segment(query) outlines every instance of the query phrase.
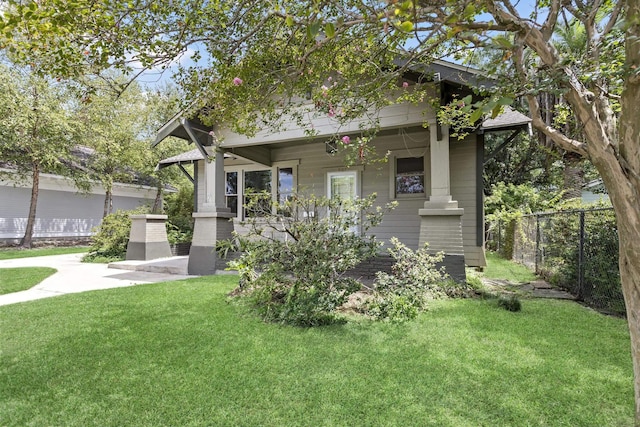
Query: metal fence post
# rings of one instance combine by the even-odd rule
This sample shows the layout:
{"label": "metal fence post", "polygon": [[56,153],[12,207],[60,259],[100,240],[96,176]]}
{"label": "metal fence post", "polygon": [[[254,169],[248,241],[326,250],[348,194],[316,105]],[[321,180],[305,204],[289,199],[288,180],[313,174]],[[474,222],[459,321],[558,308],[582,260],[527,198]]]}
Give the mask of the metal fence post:
{"label": "metal fence post", "polygon": [[579,241],[578,264],[578,296],[580,299],[584,299],[584,254],[585,232],[585,211],[580,209],[579,214]]}
{"label": "metal fence post", "polygon": [[535,258],[534,262],[535,266],[535,274],[539,273],[539,268],[540,246],[540,215],[536,214],[535,216],[536,220],[536,240],[535,245],[536,243],[535,255],[534,259]]}

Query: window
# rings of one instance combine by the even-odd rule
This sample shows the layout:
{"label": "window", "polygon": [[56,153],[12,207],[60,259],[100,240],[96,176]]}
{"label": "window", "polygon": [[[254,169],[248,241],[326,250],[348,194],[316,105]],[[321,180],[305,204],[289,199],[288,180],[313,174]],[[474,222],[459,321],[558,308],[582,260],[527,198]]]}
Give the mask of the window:
{"label": "window", "polygon": [[425,195],[425,178],[424,157],[406,157],[408,158],[395,157],[395,197],[409,196],[414,195]]}
{"label": "window", "polygon": [[[359,195],[358,186],[358,177],[359,173],[355,171],[346,171],[342,172],[329,172],[327,176],[327,198],[338,198],[342,200],[356,199]],[[359,233],[359,225],[355,225],[349,229],[354,233]],[[353,212],[349,213],[355,218],[357,218],[357,214]],[[342,216],[346,215],[346,212],[340,212]]]}
{"label": "window", "polygon": [[259,170],[255,171],[244,171],[244,193],[243,204],[245,217],[262,216],[271,212],[271,170]]}
{"label": "window", "polygon": [[351,199],[358,196],[357,185],[357,172],[351,171],[344,172],[329,172],[328,177],[327,196],[330,198],[340,197],[342,199]]}
{"label": "window", "polygon": [[226,207],[230,209],[232,214],[237,217],[238,207],[238,172],[226,172],[226,184],[225,189],[226,203]]}
{"label": "window", "polygon": [[274,205],[283,203],[292,198],[296,189],[297,169],[297,161],[287,161],[268,169],[258,169],[259,165],[229,166],[225,168],[226,184],[225,190],[226,206],[231,210],[232,214],[240,219],[248,217],[261,217],[276,212]]}
{"label": "window", "polygon": [[293,195],[294,185],[293,168],[290,167],[286,168],[278,168],[278,203],[282,204],[291,199]]}

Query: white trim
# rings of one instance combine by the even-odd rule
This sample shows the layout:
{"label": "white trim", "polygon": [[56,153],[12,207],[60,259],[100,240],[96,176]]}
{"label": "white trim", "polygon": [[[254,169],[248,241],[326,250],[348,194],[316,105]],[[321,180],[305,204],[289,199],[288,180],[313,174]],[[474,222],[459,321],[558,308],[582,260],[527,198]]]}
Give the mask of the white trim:
{"label": "white trim", "polygon": [[[40,173],[39,189],[84,194],[92,194],[105,195],[105,190],[103,186],[100,182],[93,180],[89,180],[91,188],[86,192],[80,191],[76,188],[72,179],[67,177],[53,174]],[[156,188],[151,186],[121,183],[114,183],[112,191],[113,196],[130,197],[134,197],[146,199],[155,199]],[[0,186],[11,186],[19,188],[32,188],[32,181],[31,177],[14,180],[5,176],[0,178]],[[18,176],[16,172],[10,169],[0,168],[0,172]],[[165,190],[165,192],[175,192],[174,190]]]}

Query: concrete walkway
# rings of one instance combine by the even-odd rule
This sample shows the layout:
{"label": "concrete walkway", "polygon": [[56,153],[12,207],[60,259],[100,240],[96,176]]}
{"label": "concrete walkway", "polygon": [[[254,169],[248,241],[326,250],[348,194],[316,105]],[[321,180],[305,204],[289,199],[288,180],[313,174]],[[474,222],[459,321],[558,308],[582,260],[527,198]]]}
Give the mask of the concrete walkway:
{"label": "concrete walkway", "polygon": [[195,277],[187,275],[187,257],[175,257],[151,261],[124,261],[107,265],[103,264],[81,263],[81,259],[84,254],[69,254],[40,257],[24,258],[0,261],[0,276],[3,268],[26,267],[51,267],[57,269],[57,272],[29,290],[4,295],[0,295],[0,306],[66,294],[96,290],[183,279]]}
{"label": "concrete walkway", "polygon": [[490,279],[482,278],[482,281],[491,291],[510,294],[518,294],[526,296],[530,296],[536,298],[543,298],[560,299],[575,300],[576,298],[571,294],[548,283],[543,280],[539,280],[523,283],[516,283],[500,279]]}

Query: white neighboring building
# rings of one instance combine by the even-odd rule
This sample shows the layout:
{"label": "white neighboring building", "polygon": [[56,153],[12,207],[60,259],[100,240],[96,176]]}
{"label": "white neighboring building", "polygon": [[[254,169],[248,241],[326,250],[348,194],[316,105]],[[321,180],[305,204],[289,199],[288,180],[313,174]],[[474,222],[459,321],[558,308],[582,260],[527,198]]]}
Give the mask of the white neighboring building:
{"label": "white neighboring building", "polygon": [[581,197],[582,203],[587,204],[597,203],[602,202],[609,202],[609,196],[603,183],[602,179],[595,179],[583,185],[582,190]]}
{"label": "white neighboring building", "polygon": [[[33,240],[84,239],[92,235],[92,228],[100,224],[103,212],[105,191],[99,183],[94,183],[88,193],[79,193],[71,179],[54,174],[41,174]],[[16,243],[24,236],[30,204],[31,190],[31,180],[19,184],[5,177],[0,177],[0,245]],[[157,188],[132,184],[115,183],[113,189],[113,211],[122,210],[130,210],[143,205],[153,205]],[[2,172],[11,172],[8,168]]]}

